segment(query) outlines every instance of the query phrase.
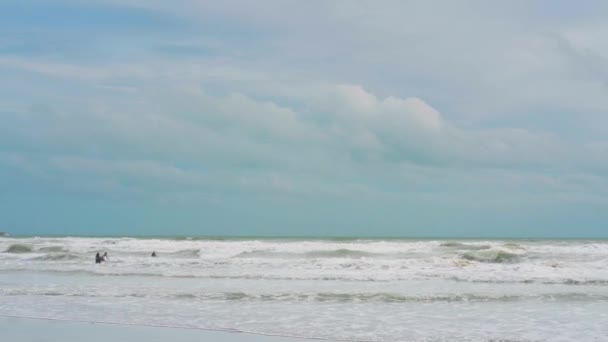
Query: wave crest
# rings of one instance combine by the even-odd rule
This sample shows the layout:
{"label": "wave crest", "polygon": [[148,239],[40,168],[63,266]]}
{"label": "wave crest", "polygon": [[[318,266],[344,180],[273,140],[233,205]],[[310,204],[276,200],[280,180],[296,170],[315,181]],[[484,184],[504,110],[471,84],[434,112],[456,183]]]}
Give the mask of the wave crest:
{"label": "wave crest", "polygon": [[72,260],[80,258],[77,255],[68,253],[55,253],[53,254],[48,254],[41,256],[33,258],[33,260],[46,261],[53,261]]}
{"label": "wave crest", "polygon": [[54,252],[58,253],[63,252],[67,252],[68,250],[61,246],[49,246],[47,247],[42,247],[38,249],[38,251],[43,252]]}
{"label": "wave crest", "polygon": [[462,257],[467,260],[474,261],[483,262],[498,263],[517,262],[525,253],[504,250],[502,249],[483,249],[485,250],[472,251],[464,253]]}
{"label": "wave crest", "polygon": [[320,258],[356,258],[371,257],[377,255],[374,253],[357,250],[347,249],[336,249],[338,250],[320,251],[313,251],[306,253],[306,256]]}
{"label": "wave crest", "polygon": [[445,242],[440,244],[441,247],[448,247],[453,248],[459,250],[481,250],[488,249],[491,247],[488,245],[479,245],[467,244],[459,242]]}
{"label": "wave crest", "polygon": [[14,244],[9,246],[7,250],[4,252],[9,253],[13,253],[17,254],[24,253],[29,253],[33,251],[32,247],[31,245],[21,244]]}
{"label": "wave crest", "polygon": [[176,252],[171,253],[172,255],[184,257],[199,257],[200,255],[200,249],[183,249],[185,250],[180,250]]}
{"label": "wave crest", "polygon": [[316,250],[303,253],[280,252],[269,250],[256,250],[239,253],[236,257],[266,258],[350,258],[355,259],[360,258],[377,256],[378,254],[359,250],[345,249],[338,249],[334,250]]}

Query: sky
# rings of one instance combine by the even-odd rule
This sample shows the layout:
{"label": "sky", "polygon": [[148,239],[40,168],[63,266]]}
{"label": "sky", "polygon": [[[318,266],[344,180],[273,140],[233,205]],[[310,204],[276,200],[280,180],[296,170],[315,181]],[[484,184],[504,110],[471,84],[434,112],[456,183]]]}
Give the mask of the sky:
{"label": "sky", "polygon": [[608,2],[587,0],[574,2],[544,0],[484,1],[212,0],[1,0],[0,5],[0,230],[15,234],[124,235],[367,236],[434,237],[608,237],[608,21]]}

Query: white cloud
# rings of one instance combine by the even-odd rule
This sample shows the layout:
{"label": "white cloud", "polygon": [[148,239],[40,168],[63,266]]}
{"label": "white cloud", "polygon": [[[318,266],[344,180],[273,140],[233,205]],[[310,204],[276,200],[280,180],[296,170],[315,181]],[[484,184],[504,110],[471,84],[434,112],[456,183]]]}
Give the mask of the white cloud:
{"label": "white cloud", "polygon": [[[158,1],[119,1],[114,6],[132,6],[156,10],[159,15],[180,16],[193,30],[147,40],[143,54],[122,59],[80,62],[66,58],[0,57],[0,68],[12,77],[0,87],[11,92],[5,97],[11,111],[3,113],[0,142],[17,153],[41,153],[68,158],[50,164],[62,172],[103,177],[100,171],[129,179],[138,170],[156,182],[172,183],[172,179],[195,179],[211,169],[211,183],[235,182],[301,193],[305,189],[366,187],[385,192],[386,183],[401,182],[399,172],[440,172],[470,172],[473,176],[504,169],[529,176],[537,172],[549,172],[559,183],[576,173],[595,179],[606,166],[606,151],[597,140],[605,140],[608,99],[603,74],[606,53],[603,41],[604,24],[549,21],[523,3],[499,5],[473,1],[467,5],[444,3],[414,2],[294,2],[186,1],[177,4]],[[168,45],[203,46],[210,51],[197,55],[165,55],[152,53],[154,48]],[[210,32],[197,24],[209,17],[219,18],[231,30]],[[29,107],[32,98],[41,103],[27,113],[18,108]],[[339,172],[352,182],[333,177]],[[417,165],[420,169],[402,168],[404,164]],[[191,175],[176,165],[188,165]],[[388,177],[382,183],[376,174]]]}
{"label": "white cloud", "polygon": [[[535,173],[557,170],[554,182],[565,182],[569,174],[592,175],[603,164],[601,143],[589,146],[564,141],[557,134],[519,129],[462,127],[447,119],[436,109],[419,97],[378,96],[359,85],[300,83],[284,92],[291,95],[261,99],[241,93],[212,95],[205,87],[168,78],[165,84],[147,84],[144,79],[132,77],[131,81],[138,87],[136,92],[100,92],[97,87],[87,88],[90,80],[72,79],[72,86],[84,89],[86,96],[76,99],[68,106],[58,101],[44,110],[35,107],[28,113],[9,114],[0,132],[12,137],[15,148],[26,154],[42,150],[50,156],[49,165],[39,164],[39,168],[51,167],[59,174],[84,176],[76,183],[83,187],[86,179],[97,180],[97,184],[115,184],[110,188],[124,189],[124,183],[141,190],[170,191],[192,187],[198,191],[255,191],[284,192],[297,195],[320,193],[342,196],[351,192],[388,193],[385,184],[395,182],[396,189],[405,189],[412,181],[428,191],[436,186],[431,182],[411,179],[419,171],[449,179],[441,186],[448,188],[459,182],[475,185],[477,178],[496,185],[506,179],[494,170],[508,169],[533,183]],[[419,165],[422,169],[402,169],[403,164]],[[116,81],[120,76],[113,76],[103,81]],[[446,178],[451,171],[456,176]],[[176,165],[189,165],[185,169]]]}

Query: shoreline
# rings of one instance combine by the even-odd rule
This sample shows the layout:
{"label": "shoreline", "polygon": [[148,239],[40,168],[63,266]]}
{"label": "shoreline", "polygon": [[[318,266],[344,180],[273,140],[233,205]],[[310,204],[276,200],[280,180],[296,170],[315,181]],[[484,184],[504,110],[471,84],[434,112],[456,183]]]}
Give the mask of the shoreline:
{"label": "shoreline", "polygon": [[38,341],[47,339],[65,342],[78,342],[86,340],[88,342],[104,342],[128,338],[129,341],[144,340],[148,342],[157,341],[165,341],[171,338],[172,342],[191,342],[203,340],[209,340],[221,342],[304,342],[309,341],[350,342],[345,340],[330,340],[321,338],[288,336],[224,329],[205,328],[182,326],[171,326],[136,324],[105,321],[72,320],[40,317],[29,317],[0,314],[0,330],[5,337],[13,341]]}

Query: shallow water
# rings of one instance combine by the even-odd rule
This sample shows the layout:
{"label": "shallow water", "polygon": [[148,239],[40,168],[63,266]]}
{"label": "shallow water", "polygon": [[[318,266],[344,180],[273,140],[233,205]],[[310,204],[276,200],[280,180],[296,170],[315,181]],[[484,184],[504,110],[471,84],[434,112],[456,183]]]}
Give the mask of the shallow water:
{"label": "shallow water", "polygon": [[[507,241],[359,240],[213,239],[59,238],[0,238],[0,314],[22,316],[235,330],[279,335],[366,341],[483,341],[498,340],[521,341],[608,341],[608,241]],[[94,254],[106,250],[111,261],[100,265],[93,264]],[[154,250],[159,257],[149,257]]]}

